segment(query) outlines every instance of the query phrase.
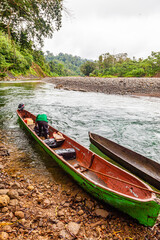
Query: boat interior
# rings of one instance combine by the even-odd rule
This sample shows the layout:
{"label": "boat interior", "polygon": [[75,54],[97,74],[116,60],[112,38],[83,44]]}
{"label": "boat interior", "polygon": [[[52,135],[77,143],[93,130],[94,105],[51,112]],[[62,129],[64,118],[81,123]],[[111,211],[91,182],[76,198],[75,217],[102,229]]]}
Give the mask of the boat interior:
{"label": "boat interior", "polygon": [[[135,177],[131,174],[127,172],[108,162],[91,151],[78,143],[64,134],[63,133],[64,140],[59,146],[52,148],[48,146],[50,150],[70,166],[72,167],[73,171],[80,173],[83,178],[86,178],[94,184],[99,186],[104,189],[108,189],[114,192],[118,192],[118,194],[126,195],[131,198],[145,200],[152,198],[152,192],[148,191],[148,187],[141,181]],[[32,131],[36,136],[35,129],[35,124],[36,116],[25,110],[21,111],[17,110],[18,114],[27,125]],[[54,139],[53,134],[58,132],[56,129],[49,125],[48,126],[48,139]],[[38,136],[42,142],[46,144],[44,138]],[[26,123],[25,119],[29,118],[32,120],[28,122],[30,123]]]}
{"label": "boat interior", "polygon": [[90,133],[90,139],[92,139],[92,140],[97,147],[101,147],[104,151],[104,154],[106,151],[106,154],[111,154],[112,158],[117,160],[117,158],[120,159],[128,164],[130,164],[136,168],[140,168],[141,169],[150,176],[154,175],[153,176],[153,177],[160,181],[160,164],[137,153],[110,140],[96,134]]}

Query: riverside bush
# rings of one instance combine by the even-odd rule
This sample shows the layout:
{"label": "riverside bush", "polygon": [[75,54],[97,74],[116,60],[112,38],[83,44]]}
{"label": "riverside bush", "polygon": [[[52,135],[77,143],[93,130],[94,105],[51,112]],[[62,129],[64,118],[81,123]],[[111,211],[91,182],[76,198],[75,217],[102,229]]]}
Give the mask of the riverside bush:
{"label": "riverside bush", "polygon": [[5,76],[7,71],[12,71],[13,75],[15,71],[15,73],[16,75],[25,74],[32,64],[33,59],[31,55],[26,51],[24,52],[20,52],[20,47],[12,41],[2,32],[0,32],[0,76],[3,77]]}

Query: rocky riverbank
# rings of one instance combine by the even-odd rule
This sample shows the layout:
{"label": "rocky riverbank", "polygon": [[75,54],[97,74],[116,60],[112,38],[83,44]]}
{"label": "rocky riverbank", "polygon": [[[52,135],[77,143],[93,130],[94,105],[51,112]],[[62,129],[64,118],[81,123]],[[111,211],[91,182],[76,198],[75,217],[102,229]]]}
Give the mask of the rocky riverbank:
{"label": "rocky riverbank", "polygon": [[133,219],[126,215],[107,205],[101,203],[86,193],[71,179],[69,182],[69,186],[64,187],[59,183],[55,182],[51,176],[43,176],[43,169],[37,174],[34,169],[29,169],[18,163],[18,161],[22,163],[25,157],[23,152],[20,152],[16,147],[10,144],[4,134],[0,131],[0,135],[2,140],[0,144],[0,178],[0,240],[12,239],[16,240],[29,239],[35,240],[64,239],[72,239],[95,240],[99,239],[116,240],[122,239],[145,240],[156,240],[160,239],[160,217],[157,221],[153,228],[145,227],[139,224]]}
{"label": "rocky riverbank", "polygon": [[109,94],[131,95],[151,96],[156,97],[160,97],[160,78],[108,78],[88,77],[55,77],[51,78],[47,78],[43,80],[48,81],[56,85],[56,88],[68,90],[81,91],[93,92],[97,92]]}

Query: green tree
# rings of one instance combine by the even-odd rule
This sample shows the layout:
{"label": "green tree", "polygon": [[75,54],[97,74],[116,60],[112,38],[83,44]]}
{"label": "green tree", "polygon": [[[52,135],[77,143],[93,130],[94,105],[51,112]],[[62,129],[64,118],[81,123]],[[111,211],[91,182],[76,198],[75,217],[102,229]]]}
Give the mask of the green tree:
{"label": "green tree", "polygon": [[85,62],[85,63],[81,65],[80,69],[83,74],[87,76],[89,76],[96,68],[96,63],[91,61],[89,61]]}
{"label": "green tree", "polygon": [[[47,61],[50,62],[54,61],[53,65],[54,65],[56,61],[56,65],[57,64],[59,63],[64,65],[64,68],[67,75],[65,76],[73,76],[82,75],[81,71],[80,70],[80,66],[88,60],[86,59],[82,59],[82,58],[77,56],[73,56],[70,54],[59,53],[57,56],[54,56],[53,53],[48,52],[50,51],[47,51],[45,56]],[[53,72],[55,71],[50,70]],[[51,65],[53,64],[51,63],[50,63]]]}
{"label": "green tree", "polygon": [[5,76],[7,71],[14,71],[17,73],[23,73],[25,74],[32,64],[33,58],[26,50],[22,53],[21,51],[20,53],[19,46],[15,44],[14,43],[14,48],[12,42],[7,37],[4,33],[0,32],[0,74],[1,76]]}
{"label": "green tree", "polygon": [[0,30],[4,30],[8,31],[8,36],[11,37],[11,36],[19,40],[20,38],[21,32],[25,33],[28,40],[36,40],[39,44],[43,45],[43,37],[51,37],[54,31],[55,30],[59,30],[61,26],[62,13],[63,6],[62,4],[63,0],[27,0],[29,1],[23,0],[0,0]]}

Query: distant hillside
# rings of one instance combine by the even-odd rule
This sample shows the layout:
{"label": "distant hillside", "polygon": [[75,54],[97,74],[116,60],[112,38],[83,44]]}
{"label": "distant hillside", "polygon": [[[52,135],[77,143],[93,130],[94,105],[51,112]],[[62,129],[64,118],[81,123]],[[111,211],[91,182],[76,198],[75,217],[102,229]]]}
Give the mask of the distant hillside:
{"label": "distant hillside", "polygon": [[54,56],[52,52],[51,54],[48,50],[45,55],[46,60],[49,64],[51,71],[53,74],[54,75],[56,74],[60,76],[73,76],[82,75],[82,73],[80,70],[80,66],[86,62],[87,62],[87,59],[82,59],[82,58],[77,56],[73,56],[70,54],[59,53],[58,55]]}

